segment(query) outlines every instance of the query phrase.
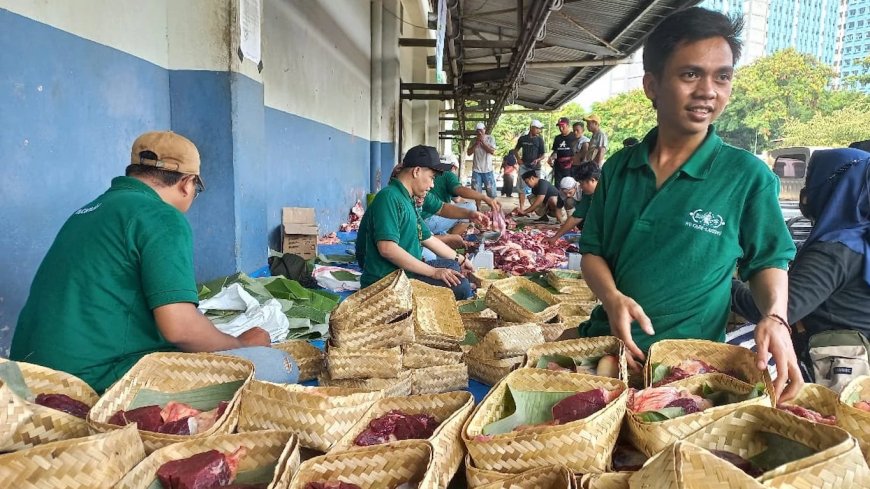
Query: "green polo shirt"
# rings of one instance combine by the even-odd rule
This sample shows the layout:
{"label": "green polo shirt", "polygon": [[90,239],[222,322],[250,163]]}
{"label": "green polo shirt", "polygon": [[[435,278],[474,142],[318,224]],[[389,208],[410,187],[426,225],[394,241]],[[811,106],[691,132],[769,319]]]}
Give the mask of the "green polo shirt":
{"label": "green polo shirt", "polygon": [[[645,350],[658,339],[693,338],[723,341],[730,303],[730,280],[736,265],[744,281],[766,268],[786,269],[796,250],[785,225],[778,202],[779,179],[761,161],[746,151],[724,144],[711,125],[707,137],[686,163],[657,190],[648,157],[657,140],[657,128],[652,130],[638,146],[621,150],[607,161],[589,210],[580,242],[580,252],[603,257],[608,264],[619,290],[639,303],[652,322],[657,335],[648,337],[634,322],[631,333],[639,347]],[[580,327],[581,336],[610,335],[607,315],[601,306]]]}
{"label": "green polo shirt", "polygon": [[431,191],[426,194],[421,209],[421,217],[425,220],[441,211],[442,208],[445,203],[440,198],[435,195]]}
{"label": "green polo shirt", "polygon": [[592,195],[583,194],[581,199],[575,203],[575,207],[571,217],[582,219],[585,219],[591,204],[592,199]]}
{"label": "green polo shirt", "polygon": [[[436,176],[433,188],[427,194],[427,199],[431,196],[435,197],[443,203],[451,203],[453,198],[457,196],[456,188],[462,186],[456,174],[450,171],[446,171]],[[439,208],[435,212],[431,212],[432,203],[427,204],[424,200],[424,206],[422,215],[423,219],[427,219],[438,212]]]}
{"label": "green polo shirt", "polygon": [[75,374],[100,393],[124,374],[135,362],[149,352],[175,350],[159,333],[152,311],[156,307],[179,302],[198,303],[194,276],[192,234],[190,226],[182,213],[162,200],[153,189],[135,178],[118,177],[104,194],[75,212],[62,227],[37,271],[26,303],[20,315],[11,346],[11,359],[34,363]]}
{"label": "green polo shirt", "polygon": [[404,186],[398,179],[392,179],[388,185],[378,193],[365,213],[361,222],[357,238],[356,257],[363,271],[360,281],[363,289],[399,268],[391,262],[380,255],[377,248],[377,241],[392,241],[417,259],[422,259],[422,250],[421,241],[431,238],[431,233],[416,208],[413,200]]}

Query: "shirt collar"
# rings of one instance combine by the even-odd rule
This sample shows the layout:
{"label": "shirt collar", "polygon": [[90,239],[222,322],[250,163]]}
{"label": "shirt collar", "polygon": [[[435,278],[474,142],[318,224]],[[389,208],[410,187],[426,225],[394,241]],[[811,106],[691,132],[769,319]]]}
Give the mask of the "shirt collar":
{"label": "shirt collar", "polygon": [[161,200],[162,200],[155,190],[148,185],[136,178],[123,176],[112,178],[110,190],[132,190],[140,192]]}
{"label": "shirt collar", "polygon": [[[695,179],[704,180],[710,172],[712,164],[721,148],[723,143],[721,139],[716,132],[714,126],[710,124],[707,135],[702,143],[682,166],[677,170]],[[655,127],[647,134],[638,146],[640,153],[640,157],[630,159],[628,166],[631,168],[638,168],[644,166],[649,166],[649,155],[657,140],[658,136],[658,127]]]}
{"label": "shirt collar", "polygon": [[408,191],[401,181],[396,178],[392,178],[389,183],[389,184],[398,188],[402,195],[413,201]]}

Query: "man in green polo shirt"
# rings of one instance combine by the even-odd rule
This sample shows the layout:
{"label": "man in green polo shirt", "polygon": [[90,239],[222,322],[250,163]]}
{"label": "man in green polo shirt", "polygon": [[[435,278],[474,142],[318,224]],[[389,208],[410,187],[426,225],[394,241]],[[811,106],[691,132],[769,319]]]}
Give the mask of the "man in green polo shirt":
{"label": "man in green polo shirt", "polygon": [[571,230],[579,227],[581,230],[591,204],[592,198],[597,187],[601,172],[597,163],[591,161],[582,163],[576,167],[576,173],[579,191],[582,192],[582,197],[577,200],[571,216],[569,216],[557,232],[552,236],[544,240],[551,244],[555,244],[562,236]]}
{"label": "man in green polo shirt", "polygon": [[626,342],[630,365],[637,369],[651,343],[665,338],[698,338],[723,342],[730,303],[730,281],[736,265],[742,278],[749,280],[755,301],[764,317],[756,326],[757,367],[764,370],[771,354],[777,366],[776,391],[786,399],[798,391],[802,383],[786,317],[788,291],[786,269],[795,251],[778,206],[778,180],[765,164],[747,152],[724,144],[711,125],[729,102],[734,66],[740,54],[740,22],[704,8],[690,8],[669,17],[651,33],[644,47],[644,90],[656,110],[658,124],[638,145],[621,150],[607,161],[589,210],[580,243],[583,276],[602,303],[580,327],[581,336],[614,335]]}
{"label": "man in green polo shirt", "polygon": [[28,299],[19,317],[11,347],[10,359],[38,364],[77,375],[100,393],[117,380],[144,355],[152,352],[181,350],[191,352],[229,350],[256,361],[251,355],[271,358],[267,362],[283,362],[286,356],[278,350],[249,348],[270,345],[269,334],[260,328],[252,328],[236,338],[221,332],[197,310],[198,296],[194,278],[192,231],[184,215],[204,186],[200,177],[200,159],[196,145],[182,136],[168,131],[144,133],[133,143],[130,163],[124,177],[113,178],[111,187],[101,196],[74,212],[61,229],[36,273]]}
{"label": "man in green polo shirt", "polygon": [[[501,211],[501,205],[496,199],[468,187],[462,185],[456,173],[452,171],[445,171],[436,177],[433,187],[427,194],[435,197],[444,204],[450,204],[470,210],[477,210],[474,201],[485,201],[491,210]],[[464,234],[466,229],[461,220],[443,216],[433,212],[429,212],[424,208],[421,214],[433,235],[454,234]],[[456,196],[467,200],[467,202],[456,204],[453,200]]]}
{"label": "man in green polo shirt", "polygon": [[[403,158],[402,167],[386,188],[379,192],[363,216],[357,239],[356,256],[362,269],[361,286],[367,287],[400,267],[415,278],[431,283],[450,287],[458,299],[465,299],[471,296],[470,286],[459,270],[472,270],[467,259],[433,236],[420,214],[415,199],[423,200],[432,187],[439,172],[449,172],[450,164],[440,162],[436,148],[421,145],[411,148]],[[441,259],[434,262],[422,262],[422,250],[425,246]]]}

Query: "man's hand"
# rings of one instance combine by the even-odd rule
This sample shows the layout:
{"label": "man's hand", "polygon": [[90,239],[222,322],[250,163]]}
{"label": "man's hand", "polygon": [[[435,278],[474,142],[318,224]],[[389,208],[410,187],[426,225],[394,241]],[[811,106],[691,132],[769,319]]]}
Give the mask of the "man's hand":
{"label": "man's hand", "polygon": [[497,199],[493,198],[488,198],[486,201],[491,210],[494,211],[500,212],[502,211],[502,207],[500,203]]}
{"label": "man's hand", "polygon": [[773,383],[778,402],[790,400],[799,392],[804,383],[799,367],[795,351],[788,329],[776,319],[766,315],[756,326],[755,333],[755,339],[757,350],[757,369],[762,370],[767,369],[769,356],[773,357],[777,370],[777,376]]}
{"label": "man's hand", "polygon": [[559,237],[554,235],[555,236],[548,237],[543,240],[545,242],[551,245],[555,245],[560,238]]}
{"label": "man's hand", "polygon": [[488,228],[490,224],[490,220],[485,214],[478,211],[473,211],[469,217],[469,221],[470,220],[480,226],[484,229]]}
{"label": "man's hand", "polygon": [[466,273],[471,273],[475,271],[474,267],[471,263],[471,259],[470,261],[467,257],[462,261],[462,262],[461,266],[460,264],[461,272]]}
{"label": "man's hand", "polygon": [[269,333],[260,327],[254,327],[245,331],[238,336],[239,341],[246,347],[257,346],[270,346],[271,342]]}
{"label": "man's hand", "polygon": [[643,331],[650,336],[655,334],[650,320],[638,303],[631,298],[621,293],[617,293],[614,297],[602,302],[605,310],[607,312],[612,335],[622,340],[626,347],[628,355],[626,355],[628,367],[634,371],[640,371],[646,357],[633,340],[631,332],[631,321],[637,321]]}
{"label": "man's hand", "polygon": [[443,281],[444,283],[451,287],[459,285],[461,281],[462,275],[458,272],[454,270],[446,268],[434,268],[434,273],[429,277],[434,279]]}

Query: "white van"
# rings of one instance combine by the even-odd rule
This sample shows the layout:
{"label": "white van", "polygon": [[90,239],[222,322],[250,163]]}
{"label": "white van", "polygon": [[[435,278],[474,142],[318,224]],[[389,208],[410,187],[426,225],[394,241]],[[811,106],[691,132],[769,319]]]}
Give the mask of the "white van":
{"label": "white van", "polygon": [[831,149],[827,147],[812,147],[800,146],[798,147],[789,147],[772,150],[769,153],[770,158],[773,159],[773,171],[780,177],[781,185],[780,200],[798,200],[800,190],[804,184],[808,164],[812,153],[818,150]]}

